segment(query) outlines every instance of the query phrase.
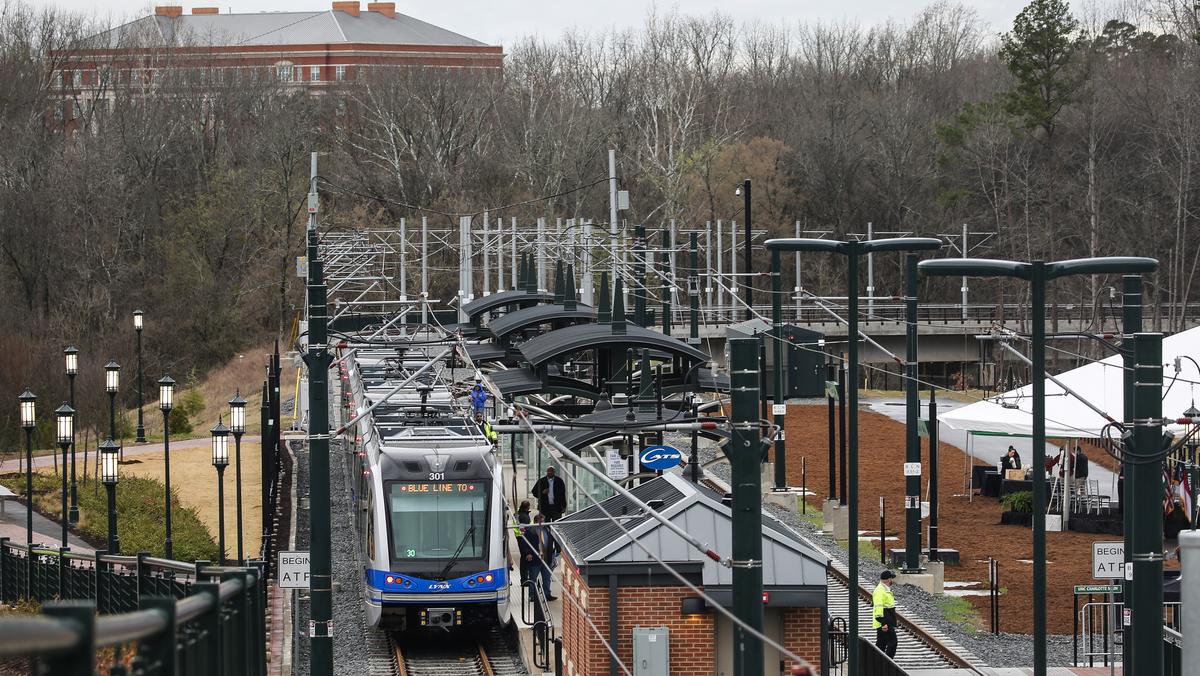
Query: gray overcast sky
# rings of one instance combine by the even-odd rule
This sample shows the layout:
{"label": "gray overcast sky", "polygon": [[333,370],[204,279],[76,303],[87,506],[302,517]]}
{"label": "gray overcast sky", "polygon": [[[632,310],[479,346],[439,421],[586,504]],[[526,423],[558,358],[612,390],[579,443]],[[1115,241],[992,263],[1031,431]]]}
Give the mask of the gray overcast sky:
{"label": "gray overcast sky", "polygon": [[[717,10],[742,19],[752,19],[770,23],[794,24],[804,20],[854,20],[864,24],[878,23],[890,18],[907,19],[932,2],[928,0],[737,0],[728,3],[715,0],[682,0],[678,2],[642,0],[605,0],[588,2],[581,0],[446,0],[440,2],[411,2],[396,0],[398,11],[482,41],[504,45],[523,35],[536,34],[545,37],[555,37],[568,28],[595,29],[613,26],[627,27],[641,24],[650,6],[656,6],[661,11],[674,7],[687,14],[707,14]],[[199,0],[183,3],[186,13],[194,6],[219,6],[221,13],[328,9],[330,0]],[[35,5],[53,5],[73,11],[92,12],[101,17],[128,18],[148,13],[152,4],[177,4],[168,0],[143,4],[119,0],[26,0]],[[1015,15],[1028,0],[964,0],[964,4],[974,8],[993,34],[1008,30]]]}

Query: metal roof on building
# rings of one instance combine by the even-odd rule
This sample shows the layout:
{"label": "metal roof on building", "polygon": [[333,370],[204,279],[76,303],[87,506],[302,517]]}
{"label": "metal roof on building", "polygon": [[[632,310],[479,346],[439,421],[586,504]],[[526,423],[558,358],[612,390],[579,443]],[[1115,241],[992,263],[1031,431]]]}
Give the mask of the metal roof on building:
{"label": "metal roof on building", "polygon": [[[546,432],[548,436],[553,436],[562,444],[574,451],[620,433],[620,430],[610,426],[620,425],[628,420],[629,409],[623,405],[578,417],[575,421],[579,423],[603,425],[595,429],[584,427],[568,430],[558,430]],[[657,421],[657,410],[642,410],[635,404],[633,410],[635,422],[642,423]],[[700,435],[711,438],[722,438],[728,435],[719,430],[703,430]],[[666,419],[677,415],[675,411],[666,409],[663,414]]]}
{"label": "metal roof on building", "polygon": [[187,14],[176,17],[154,15],[141,18],[106,32],[111,47],[145,46],[146,41],[159,45],[243,46],[358,43],[392,45],[465,46],[488,46],[483,43],[398,12],[393,19],[379,12],[365,11],[356,16],[344,11],[325,10],[308,12],[276,12],[209,14]]}
{"label": "metal roof on building", "polygon": [[[555,522],[553,528],[561,545],[576,565],[654,562],[643,546],[665,562],[703,562],[703,582],[706,587],[732,585],[731,570],[708,558],[658,521],[645,514],[626,496],[616,495]],[[642,502],[663,500],[659,513],[718,552],[729,554],[732,546],[731,509],[722,503],[722,496],[674,474],[666,474],[630,490]],[[788,527],[765,512],[762,516],[763,530],[763,582],[765,587],[825,589],[828,558],[794,535]],[[640,544],[636,545],[613,521],[607,521],[601,507],[621,523]]]}
{"label": "metal roof on building", "polygon": [[543,303],[553,300],[554,295],[550,293],[538,292],[532,292],[522,289],[512,289],[491,294],[478,298],[467,303],[462,308],[464,313],[471,319],[489,311],[508,305],[531,302]]}
{"label": "metal roof on building", "polygon": [[568,310],[561,304],[544,304],[513,311],[488,323],[487,328],[496,339],[501,339],[512,333],[553,321],[595,321],[596,310],[590,306],[578,303],[576,310]]}
{"label": "metal roof on building", "polygon": [[523,356],[530,364],[537,366],[557,356],[564,355],[603,345],[608,346],[627,345],[640,348],[646,347],[657,348],[670,353],[686,356],[701,362],[709,362],[709,356],[696,348],[669,336],[629,323],[624,334],[613,334],[611,325],[586,324],[567,327],[539,335],[521,344],[519,348]]}

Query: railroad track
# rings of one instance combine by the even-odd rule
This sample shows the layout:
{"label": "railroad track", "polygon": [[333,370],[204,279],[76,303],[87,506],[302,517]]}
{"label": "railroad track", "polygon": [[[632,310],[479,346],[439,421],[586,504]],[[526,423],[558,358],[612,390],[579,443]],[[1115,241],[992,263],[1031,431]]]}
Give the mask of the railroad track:
{"label": "railroad track", "polygon": [[[940,631],[905,612],[903,605],[897,604],[898,629],[897,636],[898,646],[895,661],[903,670],[936,669],[959,669],[982,674],[983,662]],[[835,558],[829,557],[831,561],[827,578],[827,594],[828,614],[830,618],[842,618],[849,622],[849,578],[847,569]],[[875,641],[875,631],[872,627],[871,590],[860,582],[857,586],[858,599],[859,634],[871,642]],[[727,484],[710,474],[703,481],[710,488],[722,494],[728,492]],[[793,535],[804,541],[810,546],[828,556],[820,547],[793,530]]]}
{"label": "railroad track", "polygon": [[529,676],[517,653],[497,626],[474,633],[461,633],[431,641],[430,636],[406,637],[375,631],[368,641],[370,676]]}

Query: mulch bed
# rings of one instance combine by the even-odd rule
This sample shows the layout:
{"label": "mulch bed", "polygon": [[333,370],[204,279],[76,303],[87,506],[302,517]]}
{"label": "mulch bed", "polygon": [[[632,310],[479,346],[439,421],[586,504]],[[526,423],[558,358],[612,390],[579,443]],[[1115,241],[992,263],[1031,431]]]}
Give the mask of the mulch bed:
{"label": "mulch bed", "polygon": [[[939,547],[960,550],[962,565],[945,569],[947,581],[986,581],[988,556],[999,560],[1000,586],[1008,591],[1001,598],[1001,629],[1007,632],[1032,633],[1032,564],[1018,562],[1032,559],[1032,532],[1028,527],[1001,524],[1002,509],[997,499],[976,496],[972,502],[955,495],[964,493],[964,474],[968,456],[958,449],[942,442],[939,446]],[[889,533],[901,537],[887,546],[904,547],[904,480],[902,469],[905,453],[905,425],[879,414],[864,410],[859,413],[859,505],[860,529],[877,531],[879,496],[886,498],[886,520]],[[1070,634],[1072,625],[1073,585],[1095,583],[1091,576],[1091,543],[1095,540],[1116,540],[1120,537],[1070,532],[1047,533],[1047,619],[1051,633]],[[789,406],[787,418],[788,481],[798,487],[801,480],[800,456],[807,456],[807,488],[819,495],[810,499],[811,505],[819,505],[828,486],[827,411],[823,406]],[[927,499],[928,469],[928,439],[922,439],[923,499]],[[983,619],[989,617],[987,596],[967,597]]]}

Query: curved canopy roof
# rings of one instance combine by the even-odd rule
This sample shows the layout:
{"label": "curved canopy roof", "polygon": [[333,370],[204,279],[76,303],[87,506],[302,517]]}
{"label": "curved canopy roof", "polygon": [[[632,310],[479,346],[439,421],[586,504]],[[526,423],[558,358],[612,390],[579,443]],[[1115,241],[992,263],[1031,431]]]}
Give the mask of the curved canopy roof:
{"label": "curved canopy roof", "polygon": [[513,311],[488,323],[487,328],[496,339],[501,339],[512,333],[552,321],[581,320],[595,321],[596,310],[588,305],[579,304],[575,310],[568,310],[561,304],[544,304]]}
{"label": "curved canopy roof", "polygon": [[526,302],[547,302],[554,299],[553,294],[540,292],[531,292],[521,289],[514,289],[494,293],[474,300],[464,305],[462,309],[469,319],[473,320],[478,316],[492,310],[508,305]]}
{"label": "curved canopy roof", "polygon": [[632,324],[627,325],[625,334],[614,334],[610,325],[585,324],[567,327],[539,335],[520,345],[519,349],[525,359],[536,367],[560,355],[566,355],[586,349],[607,346],[615,347],[625,345],[640,348],[649,347],[673,354],[689,357],[695,361],[707,362],[711,359],[707,354],[675,338]]}

